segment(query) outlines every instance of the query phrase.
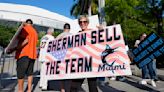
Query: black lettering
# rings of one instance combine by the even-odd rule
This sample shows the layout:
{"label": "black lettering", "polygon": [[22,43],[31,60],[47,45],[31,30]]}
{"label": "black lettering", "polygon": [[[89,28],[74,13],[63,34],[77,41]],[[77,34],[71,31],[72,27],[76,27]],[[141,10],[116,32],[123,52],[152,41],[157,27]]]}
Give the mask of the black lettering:
{"label": "black lettering", "polygon": [[104,30],[104,29],[100,30],[99,29],[98,36],[98,41],[99,43],[104,42],[103,36]]}
{"label": "black lettering", "polygon": [[86,45],[86,33],[82,34],[81,35],[81,46],[84,45]]}
{"label": "black lettering", "polygon": [[83,72],[83,58],[79,58],[78,61],[78,71],[77,69],[78,73],[81,67],[81,72]]}
{"label": "black lettering", "polygon": [[61,39],[58,39],[57,50],[60,50],[61,48]]}
{"label": "black lettering", "polygon": [[127,68],[125,68],[125,63],[123,63],[123,66],[121,68],[122,70]]}
{"label": "black lettering", "polygon": [[46,65],[47,66],[46,75],[48,75],[48,73],[50,62],[47,62]]}
{"label": "black lettering", "polygon": [[85,72],[92,71],[92,57],[89,58],[89,62],[87,59],[87,57],[85,57]]}
{"label": "black lettering", "polygon": [[99,65],[98,69],[98,73],[101,69],[101,71],[105,71],[105,64],[101,65]]}
{"label": "black lettering", "polygon": [[71,68],[71,73],[74,73],[76,70],[74,61],[75,63],[76,61],[76,59],[72,59]]}
{"label": "black lettering", "polygon": [[121,65],[116,65],[114,68],[114,70],[119,70],[121,67]]}
{"label": "black lettering", "polygon": [[[112,66],[107,65],[106,68],[104,66],[104,70],[105,69],[109,71],[110,70]],[[105,66],[105,64],[102,65]]]}
{"label": "black lettering", "polygon": [[117,36],[116,33],[116,28],[115,27],[113,28],[114,32],[114,40],[119,40],[120,39],[120,35]]}
{"label": "black lettering", "polygon": [[52,64],[51,62],[50,73],[50,74],[54,74],[54,70],[55,62],[53,62]]}
{"label": "black lettering", "polygon": [[50,41],[48,45],[47,52],[50,52],[52,48],[52,41]]}
{"label": "black lettering", "polygon": [[96,44],[96,31],[92,31],[91,34],[91,44]]}
{"label": "black lettering", "polygon": [[80,42],[80,35],[78,34],[76,35],[75,36],[75,40],[74,47],[78,47]]}
{"label": "black lettering", "polygon": [[52,51],[56,51],[56,45],[57,41],[55,39],[53,42],[52,49],[53,47]]}
{"label": "black lettering", "polygon": [[112,41],[112,36],[109,36],[109,32],[107,28],[106,31],[106,38],[107,42],[110,41]]}
{"label": "black lettering", "polygon": [[68,73],[68,63],[71,61],[68,59],[65,60],[66,64],[66,73]]}
{"label": "black lettering", "polygon": [[59,69],[59,65],[61,62],[62,61],[57,61],[56,68],[56,74],[59,74],[60,73]]}
{"label": "black lettering", "polygon": [[[74,36],[69,36],[68,39],[68,48],[72,48],[73,46],[73,44]],[[72,38],[71,39],[71,37],[72,37]]]}
{"label": "black lettering", "polygon": [[66,49],[66,46],[67,38],[63,38],[62,49]]}

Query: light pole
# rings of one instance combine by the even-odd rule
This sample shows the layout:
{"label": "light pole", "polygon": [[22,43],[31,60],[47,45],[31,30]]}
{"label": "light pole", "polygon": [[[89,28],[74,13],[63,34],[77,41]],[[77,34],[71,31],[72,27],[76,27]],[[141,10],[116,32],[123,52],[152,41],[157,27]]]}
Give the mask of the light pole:
{"label": "light pole", "polygon": [[105,0],[98,0],[99,9],[100,19],[100,24],[104,26],[106,26],[105,15],[105,9],[104,11],[105,4]]}
{"label": "light pole", "polygon": [[89,0],[89,3],[88,14],[90,17],[92,15],[91,10],[91,6],[92,0]]}

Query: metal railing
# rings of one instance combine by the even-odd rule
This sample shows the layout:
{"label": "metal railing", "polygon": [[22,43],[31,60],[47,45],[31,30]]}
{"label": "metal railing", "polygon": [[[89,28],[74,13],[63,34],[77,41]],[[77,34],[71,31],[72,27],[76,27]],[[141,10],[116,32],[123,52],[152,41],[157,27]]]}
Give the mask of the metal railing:
{"label": "metal railing", "polygon": [[[17,79],[16,68],[16,63],[15,54],[6,54],[2,52],[4,51],[1,51],[0,54],[0,89],[6,88],[5,87],[5,85],[4,85],[6,81],[15,80]],[[40,62],[39,62],[36,60],[34,67],[34,77],[39,77],[40,67]]]}

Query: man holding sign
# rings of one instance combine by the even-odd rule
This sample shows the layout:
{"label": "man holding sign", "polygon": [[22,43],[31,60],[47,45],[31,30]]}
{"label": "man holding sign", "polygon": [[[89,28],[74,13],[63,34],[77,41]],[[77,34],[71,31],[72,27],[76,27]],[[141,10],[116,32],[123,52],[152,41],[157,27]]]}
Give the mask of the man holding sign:
{"label": "man holding sign", "polygon": [[[147,80],[151,78],[152,79],[151,82],[152,86],[156,87],[156,85],[154,81],[157,77],[156,70],[156,66],[155,68],[153,67],[157,65],[156,64],[155,62],[157,61],[153,61],[156,59],[152,59],[154,60],[150,62],[142,67],[141,66],[142,72],[142,81],[140,81],[140,84],[147,84]],[[147,36],[145,33],[141,34],[140,39],[141,40],[136,40],[134,47],[137,47],[138,48],[141,41],[143,41]]]}
{"label": "man holding sign", "polygon": [[23,88],[24,84],[24,78],[26,74],[28,77],[28,92],[31,92],[32,87],[33,73],[33,68],[35,60],[37,56],[37,51],[36,53],[37,49],[36,48],[38,37],[36,30],[34,29],[32,25],[33,23],[31,19],[27,19],[26,21],[21,28],[21,30],[18,36],[17,35],[18,40],[18,44],[15,48],[8,52],[11,52],[16,50],[16,57],[15,57],[17,60],[17,67],[16,71],[17,70],[18,86],[18,92],[24,92]]}

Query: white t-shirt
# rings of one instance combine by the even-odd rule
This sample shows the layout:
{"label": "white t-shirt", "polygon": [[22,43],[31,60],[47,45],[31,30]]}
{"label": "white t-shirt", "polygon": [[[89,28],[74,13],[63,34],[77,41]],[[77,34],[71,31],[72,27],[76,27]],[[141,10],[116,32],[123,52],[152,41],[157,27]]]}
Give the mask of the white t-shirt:
{"label": "white t-shirt", "polygon": [[136,40],[134,47],[138,47],[138,46],[141,41],[140,40]]}
{"label": "white t-shirt", "polygon": [[[43,62],[47,60],[45,59],[45,54],[43,54],[43,53],[46,53],[47,52],[48,44],[51,41],[55,39],[53,36],[48,34],[46,35],[41,38],[41,42],[40,42],[40,52],[39,52],[39,58],[38,58],[38,61],[40,61]],[[42,53],[42,54],[41,54]]]}
{"label": "white t-shirt", "polygon": [[55,38],[57,39],[62,38],[66,36],[70,35],[72,34],[68,32],[64,32],[60,34]]}

